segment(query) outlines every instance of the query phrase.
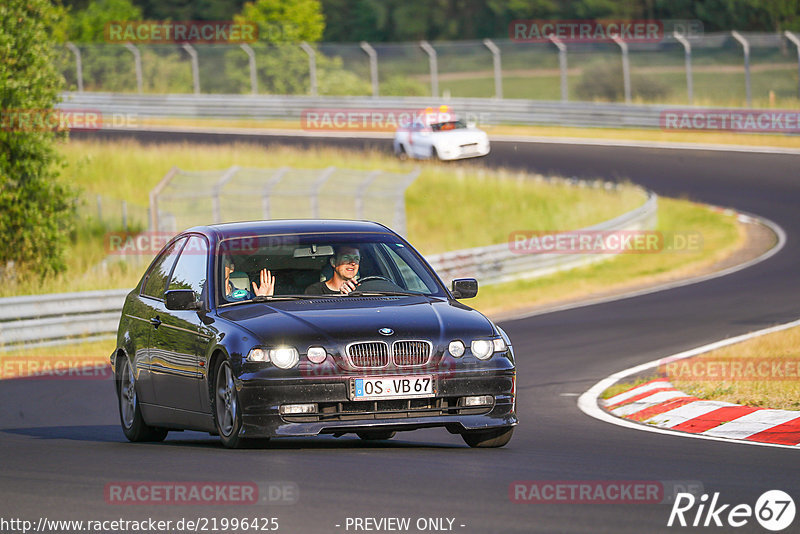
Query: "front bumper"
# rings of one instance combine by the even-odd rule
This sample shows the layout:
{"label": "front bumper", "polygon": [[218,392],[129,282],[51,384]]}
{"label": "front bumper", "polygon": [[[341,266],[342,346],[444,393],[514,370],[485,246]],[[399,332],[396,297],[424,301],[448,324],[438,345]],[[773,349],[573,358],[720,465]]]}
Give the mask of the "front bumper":
{"label": "front bumper", "polygon": [[[437,385],[435,397],[403,400],[353,401],[349,398],[349,376],[333,380],[305,379],[268,379],[242,381],[238,394],[243,415],[241,437],[311,436],[320,434],[354,432],[368,429],[395,430],[411,430],[427,427],[446,427],[451,433],[517,425],[514,397],[514,369],[498,371],[434,374]],[[318,414],[281,415],[279,411],[282,404],[315,403],[319,406]],[[490,394],[494,401],[491,405],[468,407],[460,405],[460,397]]]}

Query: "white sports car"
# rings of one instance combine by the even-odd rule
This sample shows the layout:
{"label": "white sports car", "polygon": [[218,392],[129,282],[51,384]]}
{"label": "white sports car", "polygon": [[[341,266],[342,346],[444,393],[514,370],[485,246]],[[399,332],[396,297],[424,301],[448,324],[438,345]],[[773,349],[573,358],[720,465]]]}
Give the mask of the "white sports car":
{"label": "white sports car", "polygon": [[483,131],[473,126],[469,126],[462,121],[453,118],[442,122],[427,123],[418,119],[409,125],[398,128],[394,138],[394,151],[397,156],[403,158],[409,157],[419,159],[437,158],[441,160],[451,160],[485,156],[490,152],[490,145],[487,134]]}

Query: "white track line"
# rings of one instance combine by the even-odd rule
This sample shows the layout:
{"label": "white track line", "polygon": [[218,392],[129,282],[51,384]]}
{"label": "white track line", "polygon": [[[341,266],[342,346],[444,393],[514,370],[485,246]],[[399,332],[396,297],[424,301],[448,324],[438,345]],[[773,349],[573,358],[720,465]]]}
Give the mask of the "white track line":
{"label": "white track line", "polygon": [[[578,398],[578,408],[589,416],[615,425],[638,430],[688,438],[721,441],[748,445],[784,448],[798,450],[796,446],[748,441],[712,435],[685,433],[651,426],[616,417],[602,409],[598,404],[598,400],[604,391],[620,380],[629,376],[655,368],[663,363],[664,357],[616,373],[598,382]],[[771,327],[750,333],[719,341],[667,357],[672,361],[691,357],[696,355],[768,334],[800,326],[800,319],[792,322]]]}

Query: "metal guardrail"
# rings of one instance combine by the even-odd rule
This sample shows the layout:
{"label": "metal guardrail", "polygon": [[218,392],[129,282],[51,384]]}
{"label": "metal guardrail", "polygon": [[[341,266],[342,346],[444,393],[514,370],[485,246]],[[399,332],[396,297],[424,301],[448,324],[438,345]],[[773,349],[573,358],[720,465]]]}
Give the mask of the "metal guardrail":
{"label": "metal guardrail", "polygon": [[[109,290],[4,298],[0,299],[0,350],[23,343],[34,342],[38,345],[51,344],[68,337],[79,341],[88,336],[109,335],[116,332],[124,299],[129,290]],[[484,284],[498,283],[518,279],[541,276],[557,271],[582,266],[611,257],[607,254],[584,255],[570,254],[520,254],[512,252],[508,243],[462,250],[428,256],[428,262],[445,282],[458,277],[474,277]],[[588,231],[612,231],[649,229],[654,226],[657,214],[657,196],[649,191],[644,205],[613,219],[584,229]]]}
{"label": "metal guardrail", "polygon": [[[364,110],[421,110],[433,104],[430,97],[383,97],[379,98],[355,97],[268,96],[236,95],[145,95],[110,93],[73,93],[63,93],[63,102],[59,105],[60,109],[79,111],[91,110],[102,113],[105,124],[120,123],[124,128],[128,120],[119,117],[132,117],[131,123],[141,119],[158,118],[277,120],[296,120],[300,124],[303,111],[319,109]],[[500,124],[551,125],[582,127],[599,127],[660,128],[661,112],[676,108],[668,105],[631,105],[611,103],[600,103],[467,98],[450,98],[445,101],[436,98],[434,103],[446,102],[458,114],[474,121],[480,126]]]}

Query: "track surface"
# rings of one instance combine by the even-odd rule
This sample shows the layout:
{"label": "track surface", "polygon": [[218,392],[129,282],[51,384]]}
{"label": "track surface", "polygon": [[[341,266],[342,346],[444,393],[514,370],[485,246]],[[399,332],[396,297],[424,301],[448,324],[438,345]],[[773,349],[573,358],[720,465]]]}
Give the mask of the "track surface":
{"label": "track surface", "polygon": [[[520,480],[700,480],[707,493],[720,492],[720,503],[754,503],[763,491],[782,488],[800,504],[800,470],[796,451],[666,436],[617,427],[589,418],[578,410],[575,396],[612,372],[709,342],[797,318],[800,314],[800,243],[800,156],[571,145],[496,143],[485,163],[580,177],[626,177],[663,195],[684,196],[765,216],[780,224],[789,235],[785,249],[768,261],[721,279],[630,299],[502,323],[514,342],[518,359],[518,410],[522,421],[508,447],[495,450],[472,450],[442,429],[406,433],[375,446],[350,437],[273,441],[263,450],[224,451],[216,439],[200,433],[173,433],[164,444],[129,445],[120,431],[111,381],[90,380],[12,381],[0,383],[0,517],[71,519],[238,517],[279,517],[281,532],[345,532],[346,517],[412,517],[453,517],[456,532],[666,532],[670,505],[616,504],[516,504],[509,501],[509,483]],[[292,481],[300,488],[299,503],[281,506],[113,506],[103,501],[106,483],[133,480],[172,481]],[[337,140],[336,145],[390,147],[387,141]],[[262,136],[258,144],[324,142]],[[186,136],[191,139],[212,142],[231,141],[219,136]],[[741,531],[763,531],[753,519]],[[160,135],[146,135],[149,142],[164,142]]]}

